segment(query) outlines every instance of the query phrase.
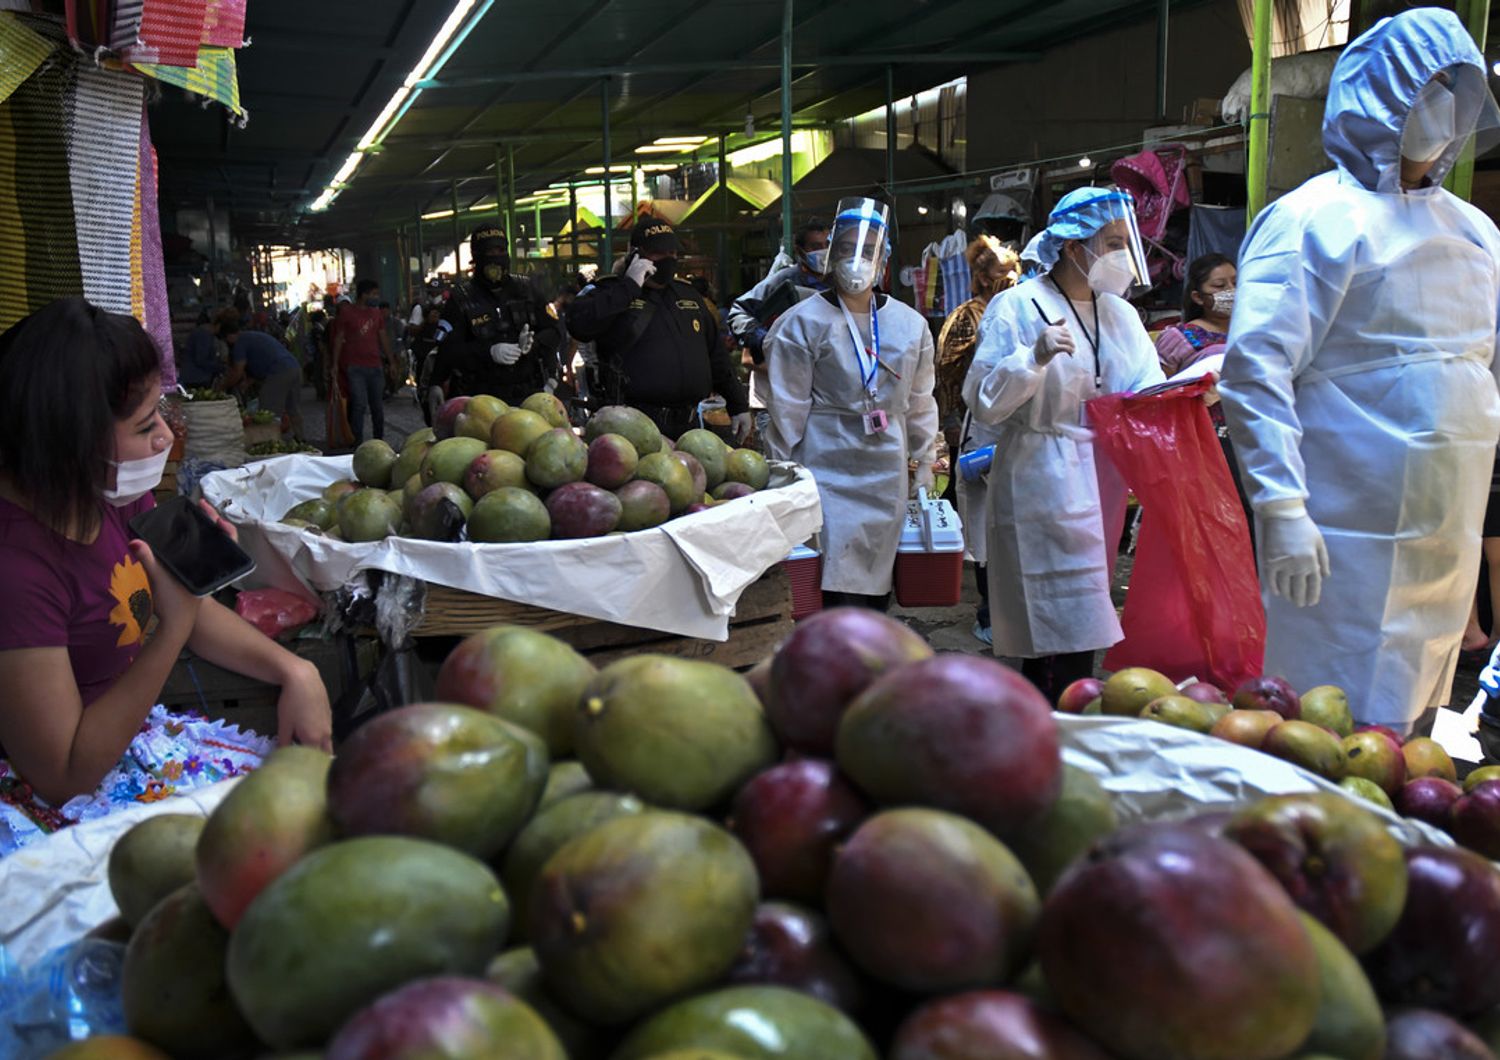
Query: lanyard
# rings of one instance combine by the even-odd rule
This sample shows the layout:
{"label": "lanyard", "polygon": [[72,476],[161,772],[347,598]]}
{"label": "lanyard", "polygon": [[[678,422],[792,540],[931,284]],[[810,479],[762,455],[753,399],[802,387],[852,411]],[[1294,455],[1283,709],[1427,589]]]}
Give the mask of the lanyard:
{"label": "lanyard", "polygon": [[855,347],[860,372],[862,388],[873,398],[877,392],[876,376],[878,371],[880,343],[878,325],[878,307],[876,303],[876,296],[872,295],[870,317],[872,342],[870,347],[866,347],[862,339],[852,314],[841,298],[836,298],[844,317]]}
{"label": "lanyard", "polygon": [[1103,392],[1102,369],[1100,358],[1100,347],[1102,336],[1102,324],[1100,320],[1097,299],[1097,295],[1091,292],[1095,326],[1094,331],[1091,335],[1072,301],[1054,279],[1054,283],[1062,297],[1065,305],[1090,345],[1094,363],[1094,380],[1097,391]]}

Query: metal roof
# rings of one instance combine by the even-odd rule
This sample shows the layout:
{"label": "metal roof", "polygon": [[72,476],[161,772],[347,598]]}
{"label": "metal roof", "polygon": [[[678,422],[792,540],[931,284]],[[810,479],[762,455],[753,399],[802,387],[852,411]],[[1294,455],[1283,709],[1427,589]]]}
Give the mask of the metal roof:
{"label": "metal roof", "polygon": [[[237,129],[217,107],[202,108],[171,88],[152,110],[152,132],[160,155],[164,202],[200,205],[208,195],[232,211],[240,238],[285,239],[324,244],[412,222],[418,212],[447,208],[454,182],[463,208],[495,199],[497,145],[512,147],[519,194],[602,164],[600,130],[604,105],[609,106],[613,160],[633,160],[635,148],[661,136],[727,134],[731,150],[744,144],[747,112],[763,139],[779,131],[781,0],[551,0],[543,4],[495,3],[326,213],[304,213],[413,66],[452,8],[449,0],[366,0],[338,3],[249,0],[247,46],[238,53],[242,100],[250,113],[247,127]],[[1001,62],[1026,62],[1055,43],[1155,16],[1158,0],[797,0],[793,13],[794,125],[826,125],[884,103],[889,65],[897,98]],[[710,139],[699,156],[711,160],[717,144]],[[1204,0],[1174,0],[1175,9]]]}

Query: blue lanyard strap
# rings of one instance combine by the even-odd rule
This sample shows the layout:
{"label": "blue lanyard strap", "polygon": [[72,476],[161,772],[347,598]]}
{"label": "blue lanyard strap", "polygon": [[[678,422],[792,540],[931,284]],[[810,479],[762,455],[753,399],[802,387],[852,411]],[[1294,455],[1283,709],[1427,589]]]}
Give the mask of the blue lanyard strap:
{"label": "blue lanyard strap", "polygon": [[872,295],[870,315],[871,329],[871,346],[866,349],[852,314],[841,299],[837,299],[855,347],[857,362],[859,366],[862,386],[867,393],[874,394],[877,388],[875,382],[879,367],[879,357],[880,345],[878,321],[878,308],[876,297]]}

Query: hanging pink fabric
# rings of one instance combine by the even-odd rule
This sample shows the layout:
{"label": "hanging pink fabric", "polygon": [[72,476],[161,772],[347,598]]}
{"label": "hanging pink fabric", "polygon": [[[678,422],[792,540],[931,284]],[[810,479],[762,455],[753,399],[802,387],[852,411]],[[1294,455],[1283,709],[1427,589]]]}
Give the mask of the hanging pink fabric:
{"label": "hanging pink fabric", "polygon": [[202,43],[213,47],[238,48],[244,43],[244,29],[246,13],[246,0],[210,0],[207,9]]}
{"label": "hanging pink fabric", "polygon": [[1143,513],[1133,570],[1121,622],[1125,638],[1104,657],[1106,670],[1146,665],[1177,681],[1196,676],[1230,690],[1262,671],[1266,623],[1247,526],[1203,396],[1214,383],[1208,378],[1141,395],[1112,395],[1088,401],[1088,416],[1099,450],[1106,451],[1142,505]]}
{"label": "hanging pink fabric", "polygon": [[1192,207],[1192,197],[1187,178],[1187,150],[1182,145],[1165,145],[1117,160],[1111,167],[1111,176],[1117,185],[1130,192],[1135,201],[1137,224],[1142,237],[1149,245],[1148,262],[1154,284],[1183,279],[1185,268],[1184,260],[1161,245],[1172,216],[1181,210]]}
{"label": "hanging pink fabric", "polygon": [[196,68],[199,48],[204,36],[209,0],[146,0],[142,15],[139,45],[126,50],[125,58],[131,62],[150,62],[190,68]]}
{"label": "hanging pink fabric", "polygon": [[157,344],[162,356],[162,384],[165,391],[175,387],[177,380],[168,296],[165,276],[158,197],[157,159],[150,137],[147,116],[143,108],[140,129],[140,178],[139,183],[142,251],[141,262],[145,302],[144,328]]}

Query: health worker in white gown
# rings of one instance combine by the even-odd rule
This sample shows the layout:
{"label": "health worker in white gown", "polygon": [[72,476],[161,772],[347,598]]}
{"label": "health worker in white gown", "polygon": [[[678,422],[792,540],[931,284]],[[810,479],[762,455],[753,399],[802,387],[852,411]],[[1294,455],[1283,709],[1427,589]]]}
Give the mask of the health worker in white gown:
{"label": "health worker in white gown", "polygon": [[1265,672],[1282,675],[1299,690],[1330,683],[1346,690],[1356,720],[1405,729],[1447,698],[1477,578],[1481,528],[1500,427],[1496,377],[1497,300],[1500,296],[1500,234],[1487,216],[1440,186],[1476,129],[1491,144],[1500,119],[1487,83],[1488,64],[1453,12],[1422,6],[1380,22],[1346,48],[1334,70],[1323,123],[1323,144],[1337,168],[1311,179],[1259,214],[1241,253],[1238,294],[1219,391],[1257,522],[1268,633]]}
{"label": "health worker in white gown", "polygon": [[927,323],[915,310],[874,289],[888,256],[889,211],[885,204],[865,198],[840,201],[831,234],[827,268],[834,289],[806,299],[779,316],[763,344],[770,383],[768,449],[772,458],[800,462],[815,475],[825,519],[822,534],[824,603],[886,607],[907,499],[920,486],[932,490],[938,417],[934,388],[934,343]]}
{"label": "health worker in white gown", "polygon": [[1023,659],[1022,671],[1053,703],[1069,682],[1092,674],[1094,652],[1120,641],[1122,633],[1111,598],[1105,525],[1095,467],[1092,435],[1085,423],[1084,402],[1098,395],[1139,390],[1164,380],[1153,345],[1136,312],[1123,296],[1148,278],[1130,195],[1115,188],[1082,188],[1065,195],[1051,214],[1047,228],[1027,249],[1043,272],[992,299],[981,321],[977,353],[964,383],[964,399],[975,420],[997,432],[996,450],[988,481],[989,525],[988,561],[994,654]]}

